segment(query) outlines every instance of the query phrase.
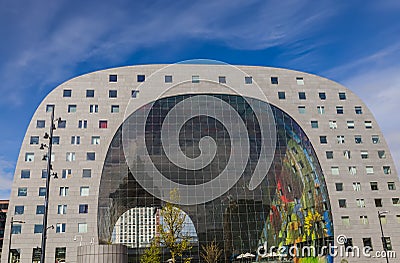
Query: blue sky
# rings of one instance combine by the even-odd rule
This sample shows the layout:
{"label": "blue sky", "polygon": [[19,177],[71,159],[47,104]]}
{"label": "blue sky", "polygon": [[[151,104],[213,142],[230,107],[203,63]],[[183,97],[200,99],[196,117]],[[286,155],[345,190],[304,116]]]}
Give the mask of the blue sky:
{"label": "blue sky", "polygon": [[128,65],[158,63],[173,63],[189,59],[202,58],[219,60],[232,64],[261,65],[294,69],[324,76],[345,85],[361,97],[371,109],[384,133],[399,169],[400,167],[400,114],[396,113],[400,94],[400,0],[372,1],[359,0],[339,1],[288,0],[284,1],[238,1],[234,0],[194,1],[183,0],[167,1],[109,1],[37,0],[33,1],[21,0],[12,1],[0,0],[0,94],[0,117],[1,121],[0,152],[0,198],[8,198],[14,169],[22,140],[31,117],[42,99],[56,86],[75,76],[106,68]]}

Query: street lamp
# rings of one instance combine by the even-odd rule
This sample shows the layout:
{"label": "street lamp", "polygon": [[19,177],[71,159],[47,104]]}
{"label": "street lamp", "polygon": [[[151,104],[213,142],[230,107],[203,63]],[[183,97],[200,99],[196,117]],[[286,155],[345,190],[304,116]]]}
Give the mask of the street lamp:
{"label": "street lamp", "polygon": [[14,223],[25,223],[24,221],[16,220],[13,219],[13,217],[11,217],[11,223],[10,221],[11,226],[10,231],[9,240],[8,257],[7,263],[11,262],[10,261],[11,250],[12,236],[13,227]]}
{"label": "street lamp", "polygon": [[389,263],[388,255],[387,254],[387,250],[386,239],[384,235],[381,219],[381,216],[386,214],[390,212],[388,211],[378,211],[377,214],[378,212],[378,217],[380,226],[381,234],[381,238],[383,246],[383,248],[385,252],[386,262]]}

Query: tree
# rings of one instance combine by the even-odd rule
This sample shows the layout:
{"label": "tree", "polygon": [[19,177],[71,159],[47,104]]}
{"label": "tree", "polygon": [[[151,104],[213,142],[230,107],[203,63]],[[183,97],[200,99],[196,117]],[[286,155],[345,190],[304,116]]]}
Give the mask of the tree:
{"label": "tree", "polygon": [[[175,263],[177,256],[182,257],[184,252],[191,249],[190,240],[191,242],[191,237],[184,232],[186,216],[178,206],[169,202],[167,202],[161,210],[160,213],[162,220],[161,224],[158,226],[160,241],[162,245],[168,248],[171,254],[171,263]],[[179,195],[177,190],[172,190],[170,193],[170,199],[176,203],[179,199]],[[190,262],[190,259],[185,259],[185,262]]]}
{"label": "tree", "polygon": [[145,250],[143,255],[140,258],[140,263],[157,263],[161,262],[161,255],[160,257],[161,250],[159,245],[159,241],[157,237],[155,237],[150,246]]}
{"label": "tree", "polygon": [[219,248],[214,239],[211,244],[207,244],[206,246],[202,245],[202,248],[203,252],[201,252],[201,256],[204,260],[207,263],[217,263],[222,254],[222,249]]}

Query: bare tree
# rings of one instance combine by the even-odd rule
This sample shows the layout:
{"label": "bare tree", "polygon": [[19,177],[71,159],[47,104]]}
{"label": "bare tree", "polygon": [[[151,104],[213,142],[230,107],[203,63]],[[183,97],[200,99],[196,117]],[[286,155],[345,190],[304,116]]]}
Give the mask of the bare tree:
{"label": "bare tree", "polygon": [[202,248],[203,252],[201,252],[201,256],[204,260],[207,263],[217,263],[222,254],[222,249],[220,249],[216,243],[215,238],[212,242],[212,243],[205,245],[207,246],[202,245]]}

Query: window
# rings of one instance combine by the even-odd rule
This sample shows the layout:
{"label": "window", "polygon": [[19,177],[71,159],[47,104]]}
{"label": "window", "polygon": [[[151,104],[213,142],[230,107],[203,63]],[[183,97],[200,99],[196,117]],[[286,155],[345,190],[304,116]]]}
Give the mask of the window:
{"label": "window", "polygon": [[137,82],[144,82],[145,80],[145,75],[137,75]]}
{"label": "window", "polygon": [[304,85],[304,81],[303,77],[297,77],[296,79],[297,85]]}
{"label": "window", "polygon": [[83,196],[89,196],[89,187],[87,186],[83,186],[85,187],[80,187],[80,195]]}
{"label": "window", "polygon": [[226,77],[224,76],[220,76],[219,75],[218,80],[220,84],[225,84],[226,82]]}
{"label": "window", "polygon": [[36,210],[36,214],[44,214],[45,210],[45,206],[43,205],[37,205]]}
{"label": "window", "polygon": [[75,105],[68,105],[68,113],[72,113],[76,112],[77,106]]}
{"label": "window", "polygon": [[192,83],[200,83],[200,79],[199,75],[192,75]]}
{"label": "window", "polygon": [[383,242],[384,247],[387,251],[391,251],[392,250],[392,246],[390,237],[384,237]]}
{"label": "window", "polygon": [[90,104],[89,111],[91,113],[98,113],[98,105],[96,104],[92,104],[91,106]]}
{"label": "window", "polygon": [[365,128],[368,129],[372,129],[372,121],[367,121],[363,122],[365,123]]}
{"label": "window", "polygon": [[58,262],[65,262],[66,256],[66,247],[57,247],[55,250],[55,261]]}
{"label": "window", "polygon": [[298,112],[301,114],[305,114],[306,113],[306,109],[305,106],[298,106]]}
{"label": "window", "polygon": [[78,233],[87,233],[87,223],[78,223]]}
{"label": "window", "polygon": [[41,187],[40,186],[38,195],[41,196],[45,196],[46,194],[46,188],[45,187]]}
{"label": "window", "polygon": [[131,97],[133,98],[137,98],[138,94],[139,94],[139,90],[132,90]]}
{"label": "window", "polygon": [[362,144],[362,139],[361,135],[356,135],[354,136],[355,142],[355,144]]}
{"label": "window", "polygon": [[350,129],[354,129],[355,127],[354,121],[347,121],[347,128]]}
{"label": "window", "polygon": [[337,138],[337,143],[340,144],[344,144],[345,142],[345,140],[344,135],[338,135]]}
{"label": "window", "polygon": [[357,207],[362,208],[366,207],[365,206],[365,202],[364,199],[356,199],[356,201]]}
{"label": "window", "polygon": [[37,120],[36,127],[37,128],[45,128],[45,120]]}
{"label": "window", "polygon": [[80,204],[79,207],[79,212],[80,214],[84,214],[88,213],[88,204]]}
{"label": "window", "polygon": [[15,210],[14,214],[16,215],[20,215],[24,214],[24,206],[15,206]]}
{"label": "window", "polygon": [[69,188],[70,187],[60,187],[59,195],[62,196],[68,196]]}
{"label": "window", "polygon": [[373,144],[377,144],[380,143],[380,139],[378,135],[372,135],[371,139],[372,137],[372,142]]}
{"label": "window", "polygon": [[400,206],[400,198],[392,198],[392,204],[395,206]]}
{"label": "window", "polygon": [[84,178],[90,178],[91,176],[91,169],[83,169],[82,176]]}
{"label": "window", "polygon": [[250,76],[246,76],[245,79],[245,84],[252,84],[252,77]]}
{"label": "window", "polygon": [[58,128],[66,128],[66,120],[59,120],[58,123]]}
{"label": "window", "polygon": [[375,205],[377,207],[382,207],[383,206],[382,203],[382,199],[374,199]]}
{"label": "window", "polygon": [[25,156],[25,162],[33,162],[34,160],[34,153],[26,153]]}
{"label": "window", "polygon": [[280,91],[279,93],[278,91],[278,97],[281,101],[282,100],[286,99],[285,94],[285,92],[284,91]]}
{"label": "window", "polygon": [[54,109],[55,105],[53,104],[49,104],[47,105],[46,106],[46,112],[52,112]]}
{"label": "window", "polygon": [[372,191],[376,191],[379,190],[378,187],[378,182],[370,182],[370,186]]}
{"label": "window", "polygon": [[326,93],[324,92],[319,92],[319,98],[322,100],[326,100]]}
{"label": "window", "polygon": [[99,127],[100,129],[104,129],[108,127],[108,122],[105,120],[100,120],[99,123]]}
{"label": "window", "polygon": [[332,129],[337,129],[337,122],[334,120],[329,120],[329,128]]}
{"label": "window", "polygon": [[172,75],[165,75],[164,80],[165,83],[172,83],[173,82],[173,78]]}
{"label": "window", "polygon": [[80,136],[71,136],[71,144],[74,145],[79,145],[80,143]]}
{"label": "window", "polygon": [[58,205],[57,212],[58,214],[63,215],[61,214],[66,214],[67,212],[67,205]]}
{"label": "window", "polygon": [[87,152],[87,155],[86,160],[91,161],[95,161],[95,152]]}
{"label": "window", "polygon": [[361,191],[361,183],[359,182],[353,182],[353,190],[356,191]]}
{"label": "window", "polygon": [[[46,179],[47,177],[47,169],[42,169],[41,176],[42,179]],[[46,158],[47,160],[47,157]]]}
{"label": "window", "polygon": [[361,158],[364,159],[368,159],[369,155],[368,157],[368,151],[361,151]]}
{"label": "window", "polygon": [[12,229],[12,234],[21,234],[22,225],[20,224],[13,224]]}
{"label": "window", "polygon": [[111,113],[119,113],[119,105],[111,105]]}
{"label": "window", "polygon": [[63,169],[62,172],[62,179],[71,178],[72,176],[72,170],[70,169]]}
{"label": "window", "polygon": [[391,174],[391,170],[390,166],[383,166],[383,170],[384,174],[389,175],[387,174]]}
{"label": "window", "polygon": [[336,106],[336,113],[339,114],[344,114],[344,111],[343,106]]}
{"label": "window", "polygon": [[349,216],[341,216],[342,224],[348,226],[350,226],[350,220]]}
{"label": "window", "polygon": [[323,144],[327,144],[327,137],[325,136],[320,136],[320,143]]}
{"label": "window", "polygon": [[63,97],[71,97],[72,95],[72,90],[68,90],[70,89],[66,90],[63,90]]}
{"label": "window", "polygon": [[109,82],[117,82],[118,79],[116,74],[113,74],[109,75]]}
{"label": "window", "polygon": [[360,106],[355,106],[355,113],[358,114],[362,114],[363,112],[362,111],[362,107]]}
{"label": "window", "polygon": [[93,98],[94,96],[94,92],[96,91],[92,90],[86,90],[86,97],[89,98]]}
{"label": "window", "polygon": [[343,183],[335,183],[336,191],[343,191]]}
{"label": "window", "polygon": [[363,238],[363,245],[364,247],[369,249],[370,252],[372,249],[372,242],[371,238]]}
{"label": "window", "polygon": [[368,224],[369,222],[368,221],[368,217],[365,215],[364,215],[360,216],[361,225],[362,224]]}
{"label": "window", "polygon": [[379,151],[378,152],[378,157],[381,159],[385,159],[386,158],[385,151],[383,150]]}
{"label": "window", "polygon": [[339,167],[331,167],[332,176],[333,175],[339,175]]}
{"label": "window", "polygon": [[396,187],[394,182],[389,182],[387,183],[388,187],[388,190],[396,190]]}
{"label": "window", "polygon": [[86,129],[87,127],[87,120],[79,120],[78,123],[78,128],[82,129]]}
{"label": "window", "polygon": [[343,154],[346,159],[350,159],[351,157],[351,151],[349,150],[345,150],[344,149]]}
{"label": "window", "polygon": [[341,208],[346,208],[347,206],[346,199],[339,199],[338,201],[340,209]]}
{"label": "window", "polygon": [[397,223],[400,223],[400,215],[396,215]]}
{"label": "window", "polygon": [[373,174],[374,172],[373,166],[366,166],[366,173],[369,174]]}
{"label": "window", "polygon": [[317,110],[318,114],[325,114],[325,110],[324,106],[317,106]]}
{"label": "window", "polygon": [[43,229],[43,225],[41,224],[35,224],[34,227],[34,232],[35,234],[40,233],[42,233]]}
{"label": "window", "polygon": [[39,136],[31,136],[30,139],[30,143],[31,145],[35,145],[39,144]]}
{"label": "window", "polygon": [[329,159],[333,159],[333,151],[326,151],[326,158]]}
{"label": "window", "polygon": [[278,77],[271,77],[271,84],[273,84],[277,85],[278,83]]}
{"label": "window", "polygon": [[53,145],[59,145],[60,143],[60,137],[58,136],[54,136],[53,135],[52,140]]}
{"label": "window", "polygon": [[92,136],[91,140],[91,144],[95,145],[99,145],[100,143],[100,136]]}
{"label": "window", "polygon": [[24,179],[29,179],[30,177],[30,170],[21,170],[21,178]]}
{"label": "window", "polygon": [[67,152],[66,155],[66,160],[67,162],[71,162],[76,160],[76,157],[75,152]]}
{"label": "window", "polygon": [[299,99],[302,100],[306,100],[306,96],[305,92],[299,92],[298,95]]}
{"label": "window", "polygon": [[109,98],[117,98],[117,90],[109,90]]}
{"label": "window", "polygon": [[344,92],[339,92],[338,96],[339,94],[339,99],[342,100],[346,100],[346,93]]}
{"label": "window", "polygon": [[56,226],[56,233],[65,233],[66,231],[66,224],[64,223],[57,223]]}
{"label": "window", "polygon": [[311,128],[318,128],[318,121],[314,120],[312,121],[311,122]]}
{"label": "window", "polygon": [[349,166],[348,168],[350,176],[351,175],[356,175],[357,174],[357,170],[355,166]]}

